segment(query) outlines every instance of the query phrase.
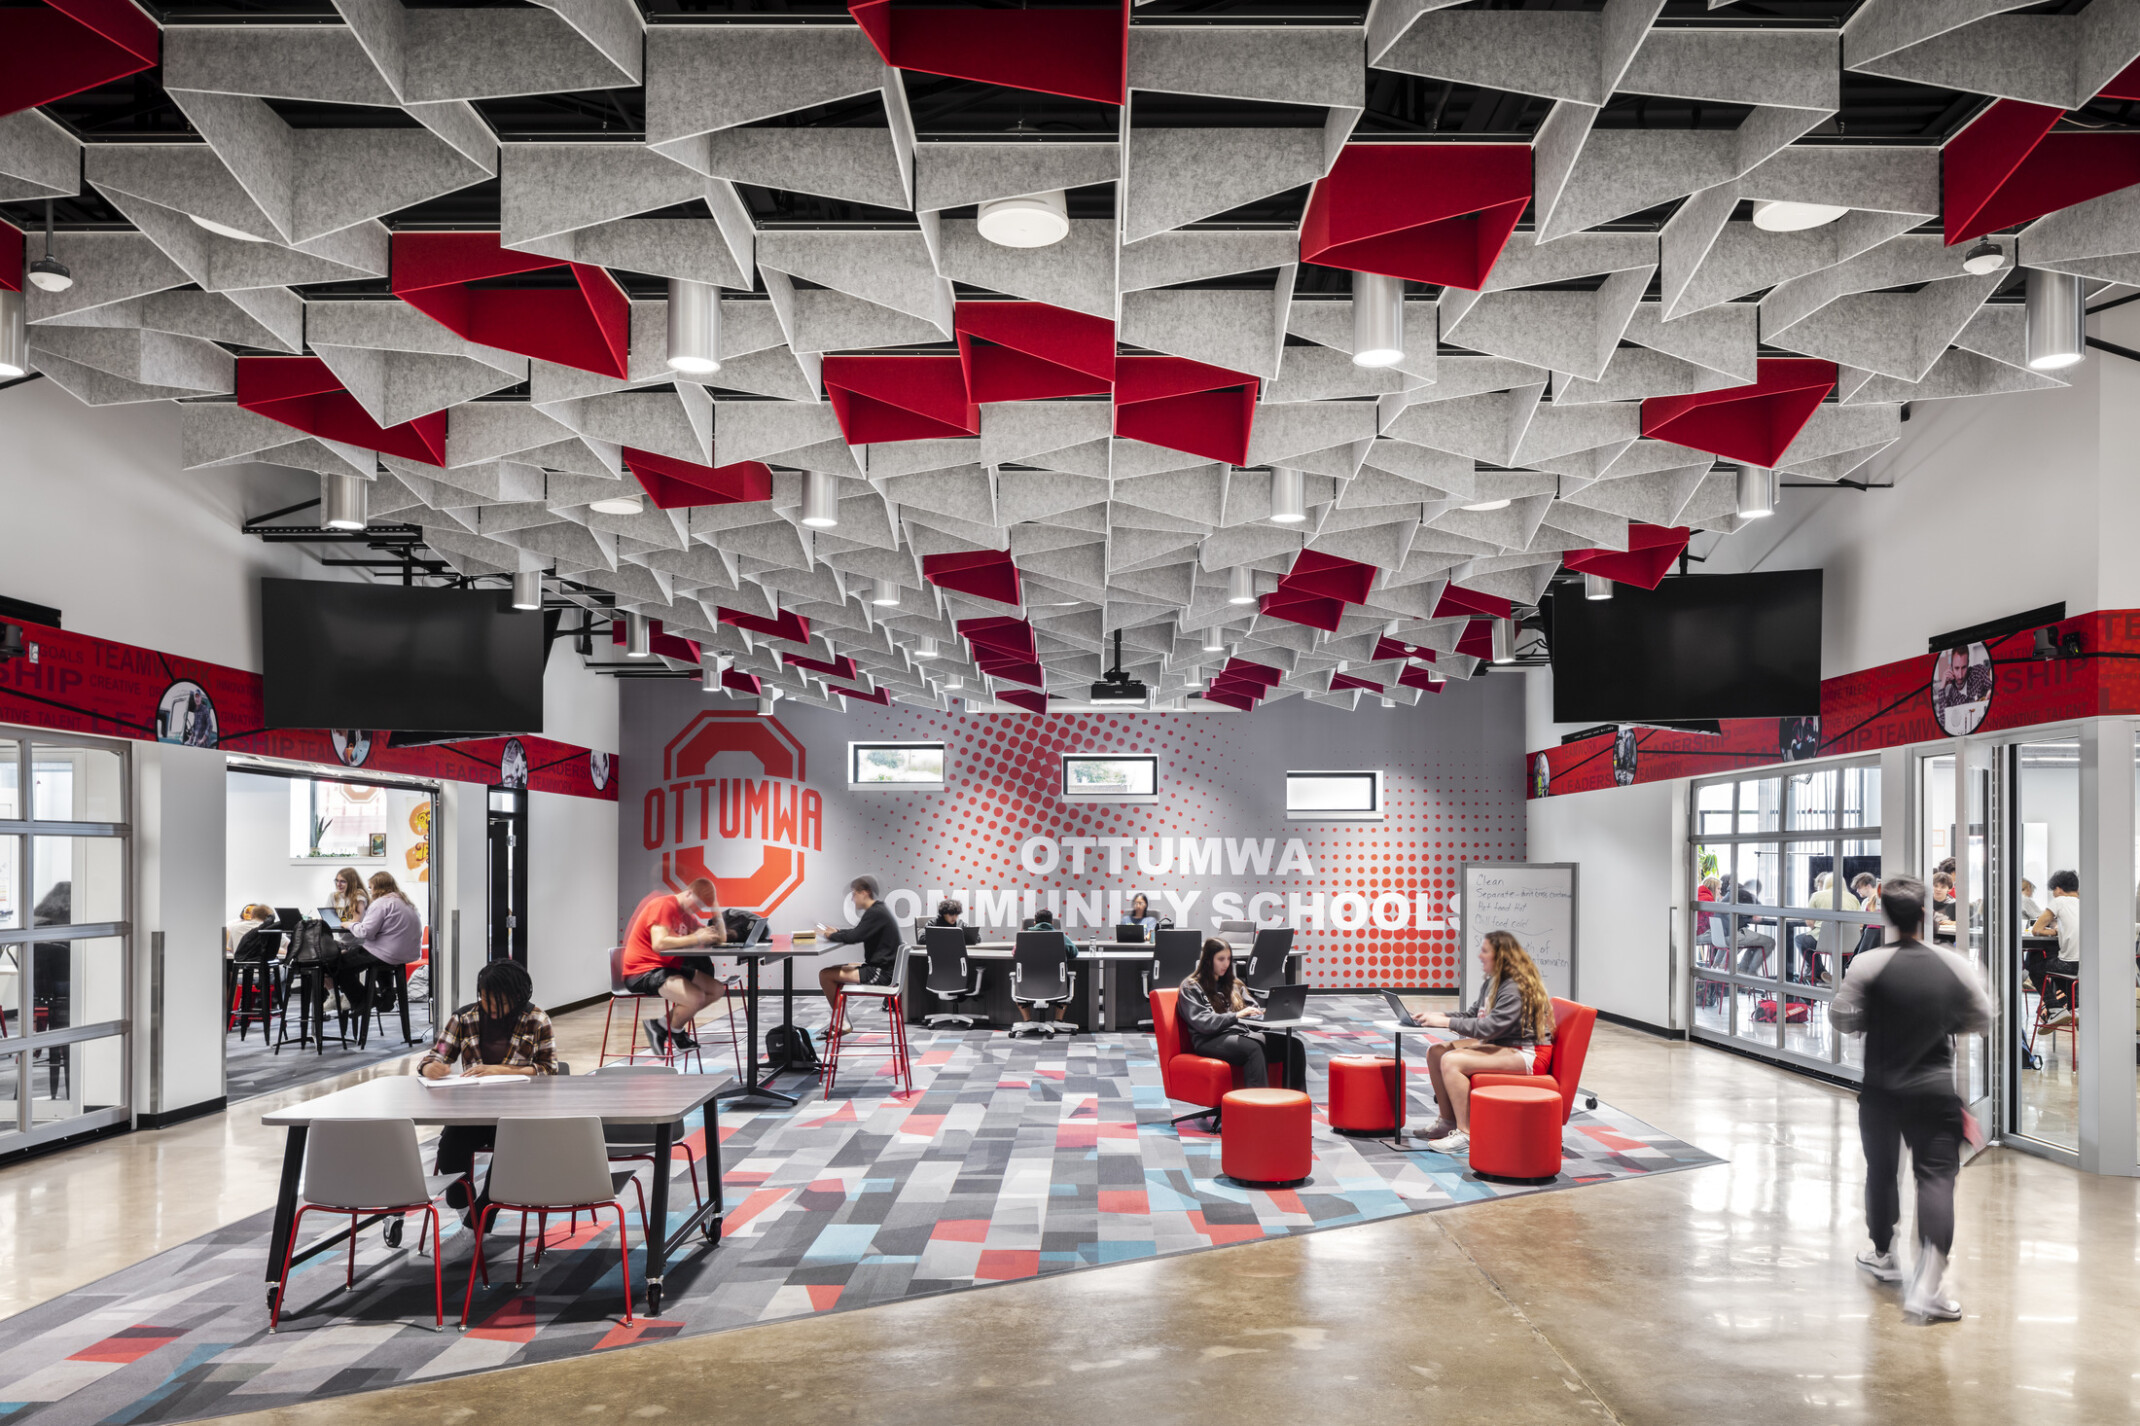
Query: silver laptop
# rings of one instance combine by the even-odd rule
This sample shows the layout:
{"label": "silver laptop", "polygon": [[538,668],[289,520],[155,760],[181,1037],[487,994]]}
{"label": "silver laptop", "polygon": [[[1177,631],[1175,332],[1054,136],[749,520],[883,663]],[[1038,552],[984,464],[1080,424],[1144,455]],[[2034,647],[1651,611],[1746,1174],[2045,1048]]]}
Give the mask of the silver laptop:
{"label": "silver laptop", "polygon": [[1281,984],[1270,988],[1264,1003],[1265,1018],[1271,1020],[1290,1020],[1300,1018],[1304,1012],[1309,987],[1305,984]]}

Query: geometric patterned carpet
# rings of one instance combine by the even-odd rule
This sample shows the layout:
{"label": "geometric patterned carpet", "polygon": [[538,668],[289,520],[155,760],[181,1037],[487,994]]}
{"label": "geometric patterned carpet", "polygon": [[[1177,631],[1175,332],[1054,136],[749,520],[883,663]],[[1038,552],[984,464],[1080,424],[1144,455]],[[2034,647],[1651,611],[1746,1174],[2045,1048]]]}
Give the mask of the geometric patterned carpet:
{"label": "geometric patterned carpet", "polygon": [[[326,1252],[295,1272],[281,1332],[268,1335],[262,1285],[270,1214],[260,1213],[0,1323],[0,1423],[121,1423],[181,1421],[612,1349],[643,1342],[1239,1243],[1720,1162],[1601,1104],[1567,1126],[1563,1176],[1544,1186],[1486,1183],[1460,1161],[1333,1134],[1321,1120],[1328,1055],[1388,1050],[1370,1022],[1390,1014],[1380,997],[1316,996],[1310,1009],[1326,1023],[1308,1034],[1310,1089],[1318,1107],[1313,1181],[1292,1190],[1247,1189],[1219,1176],[1219,1142],[1191,1125],[1171,1126],[1149,1035],[1084,1035],[1045,1042],[980,1031],[913,1032],[916,1094],[892,1096],[888,1078],[847,1072],[830,1103],[810,1094],[797,1109],[721,1112],[728,1209],[722,1246],[669,1263],[663,1317],[623,1326],[614,1233],[553,1223],[542,1262],[514,1289],[510,1235],[492,1239],[492,1289],[479,1289],[468,1333],[452,1329],[470,1262],[469,1235],[449,1230],[445,1245],[448,1332],[432,1331],[429,1259],[385,1245],[377,1228],[362,1235],[355,1290],[343,1290],[343,1253]],[[1433,1117],[1422,1056],[1407,1056],[1415,1125]],[[671,1203],[689,1209],[689,1177],[679,1172]]]}

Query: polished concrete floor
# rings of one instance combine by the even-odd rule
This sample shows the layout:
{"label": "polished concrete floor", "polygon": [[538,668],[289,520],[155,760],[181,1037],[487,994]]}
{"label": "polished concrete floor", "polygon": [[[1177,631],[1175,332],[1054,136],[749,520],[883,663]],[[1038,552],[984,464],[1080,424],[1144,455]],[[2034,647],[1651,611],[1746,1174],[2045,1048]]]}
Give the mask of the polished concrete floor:
{"label": "polished concrete floor", "polygon": [[[1228,1414],[1361,1425],[1443,1419],[1499,1423],[2097,1423],[2140,1419],[2140,1195],[2133,1180],[2084,1176],[2024,1154],[1993,1150],[1963,1172],[1955,1276],[1966,1319],[1933,1328],[1905,1322],[1894,1290],[1863,1279],[1850,1260],[1863,1240],[1854,1102],[1848,1094],[1735,1056],[1601,1026],[1584,1081],[1621,1108],[1727,1158],[1722,1166],[1138,1264],[331,1401],[233,1421],[325,1423],[700,1419],[741,1409],[756,1423],[1177,1422]],[[121,1139],[0,1171],[0,1311],[11,1311],[270,1203],[278,1144],[257,1123],[258,1103],[209,1121]],[[599,1015],[560,1021],[567,1058],[590,1061]]]}

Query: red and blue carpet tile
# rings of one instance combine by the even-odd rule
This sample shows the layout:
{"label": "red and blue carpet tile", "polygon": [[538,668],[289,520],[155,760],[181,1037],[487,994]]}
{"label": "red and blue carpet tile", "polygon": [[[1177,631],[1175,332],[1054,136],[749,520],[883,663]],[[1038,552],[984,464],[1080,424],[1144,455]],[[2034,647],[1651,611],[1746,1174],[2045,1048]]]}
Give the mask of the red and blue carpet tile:
{"label": "red and blue carpet tile", "polygon": [[[1219,1141],[1192,1122],[1174,1127],[1147,1034],[1012,1040],[999,1032],[915,1032],[915,1094],[895,1095],[884,1073],[846,1072],[830,1103],[811,1095],[795,1110],[720,1112],[728,1209],[721,1246],[670,1261],[663,1315],[624,1326],[614,1230],[551,1221],[543,1254],[512,1287],[513,1222],[491,1240],[491,1289],[478,1289],[468,1332],[452,1326],[472,1257],[465,1231],[446,1237],[448,1331],[433,1331],[431,1270],[410,1229],[401,1248],[388,1248],[378,1227],[361,1235],[355,1289],[344,1289],[344,1253],[328,1251],[294,1273],[281,1332],[269,1335],[262,1288],[270,1215],[256,1214],[0,1323],[0,1422],[49,1426],[183,1421],[615,1349],[642,1343],[1444,1209],[1478,1201],[1613,1181],[1720,1162],[1605,1105],[1577,1112],[1565,1131],[1563,1175],[1546,1186],[1483,1182],[1460,1160],[1335,1134],[1321,1121],[1328,1055],[1388,1050],[1372,1022],[1389,1014],[1379,997],[1318,997],[1311,1008],[1325,1023],[1309,1033],[1310,1091],[1317,1103],[1312,1182],[1287,1190],[1250,1189],[1219,1176]],[[1414,1124],[1433,1118],[1422,1057],[1407,1057]],[[679,1170],[671,1204],[691,1204],[689,1178]]]}

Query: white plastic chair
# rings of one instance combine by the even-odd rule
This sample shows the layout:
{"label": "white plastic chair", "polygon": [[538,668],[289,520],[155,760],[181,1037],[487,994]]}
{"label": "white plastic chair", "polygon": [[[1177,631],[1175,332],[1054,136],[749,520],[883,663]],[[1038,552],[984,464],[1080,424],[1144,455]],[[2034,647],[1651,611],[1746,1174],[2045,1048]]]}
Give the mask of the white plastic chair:
{"label": "white plastic chair", "polygon": [[293,1219],[271,1315],[270,1332],[277,1331],[299,1227],[306,1212],[350,1216],[348,1265],[344,1287],[353,1286],[357,1228],[362,1218],[376,1214],[425,1212],[431,1228],[436,1326],[443,1330],[443,1287],[439,1263],[440,1223],[438,1200],[459,1176],[424,1174],[413,1121],[406,1119],[316,1120],[308,1135],[300,1202]]}
{"label": "white plastic chair", "polygon": [[[499,1119],[486,1184],[488,1202],[477,1221],[474,1257],[460,1325],[465,1331],[478,1275],[488,1284],[483,1242],[493,1213],[514,1210],[522,1213],[521,1263],[524,1267],[526,1215],[566,1212],[588,1211],[597,1223],[601,1209],[617,1211],[625,1301],[624,1323],[632,1324],[633,1312],[624,1206],[618,1195],[627,1181],[638,1187],[633,1172],[611,1173],[602,1120],[594,1116]],[[649,1234],[643,1190],[639,1191],[643,1239]]]}

